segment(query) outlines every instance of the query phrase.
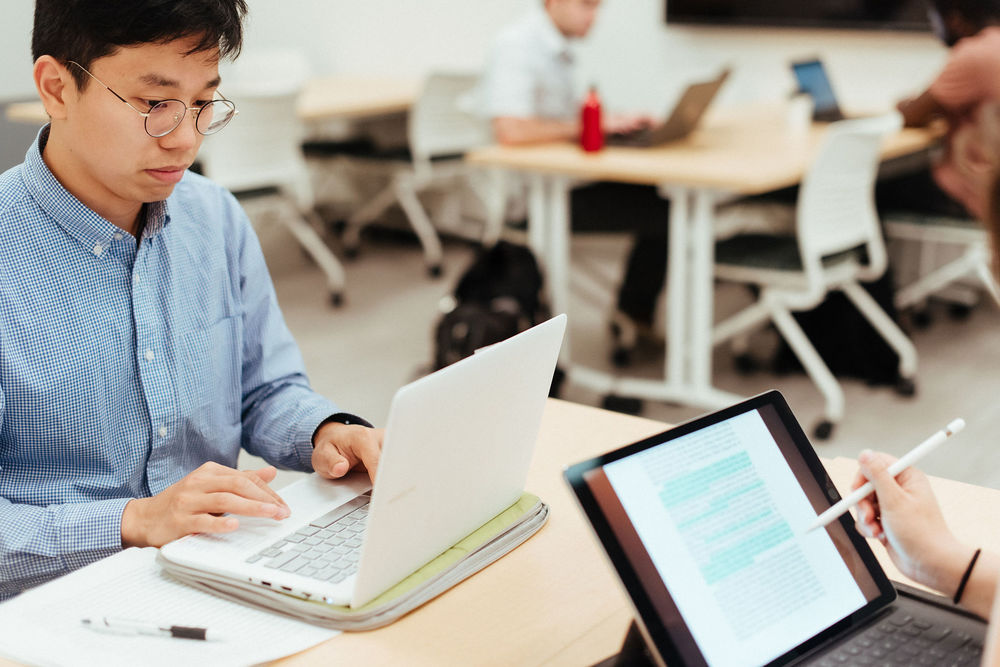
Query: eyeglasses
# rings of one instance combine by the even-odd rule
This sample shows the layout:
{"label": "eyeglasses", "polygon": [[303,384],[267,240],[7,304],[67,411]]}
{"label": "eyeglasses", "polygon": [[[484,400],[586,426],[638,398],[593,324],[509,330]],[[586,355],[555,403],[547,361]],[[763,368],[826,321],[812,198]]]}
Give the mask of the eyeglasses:
{"label": "eyeglasses", "polygon": [[175,99],[169,99],[155,102],[146,113],[134,106],[74,60],[66,62],[76,66],[104,87],[116,97],[135,111],[144,117],[144,127],[147,134],[154,138],[160,138],[170,133],[180,125],[188,110],[195,114],[195,128],[203,135],[209,135],[219,132],[239,113],[234,103],[226,98],[212,100],[198,107],[188,107],[185,102]]}

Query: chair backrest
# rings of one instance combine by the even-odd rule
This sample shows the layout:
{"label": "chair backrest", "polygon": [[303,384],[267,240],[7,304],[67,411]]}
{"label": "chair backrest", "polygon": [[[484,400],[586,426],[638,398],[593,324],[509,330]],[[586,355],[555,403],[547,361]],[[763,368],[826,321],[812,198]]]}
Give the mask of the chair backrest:
{"label": "chair backrest", "polygon": [[474,112],[469,103],[478,81],[478,75],[466,73],[439,73],[430,73],[425,80],[422,90],[409,114],[409,145],[415,162],[425,162],[435,157],[449,155],[458,155],[476,147],[486,145],[491,142],[492,137],[488,123]]}
{"label": "chair backrest", "polygon": [[260,48],[246,51],[235,61],[227,61],[220,66],[223,82],[220,89],[228,95],[236,89],[243,94],[274,94],[301,90],[311,76],[311,67],[307,57],[302,50],[291,48]]}
{"label": "chair backrest", "polygon": [[880,275],[886,266],[885,249],[874,201],[874,186],[878,170],[880,148],[884,138],[901,127],[902,119],[898,113],[883,116],[842,121],[831,124],[815,159],[802,181],[797,206],[797,236],[803,263],[807,273],[821,271],[823,257],[861,246],[866,247],[871,272]]}
{"label": "chair backrest", "polygon": [[198,156],[207,177],[234,192],[276,187],[293,198],[301,208],[310,208],[314,202],[308,169],[300,147],[306,131],[297,113],[298,97],[308,78],[308,62],[303,53],[293,49],[263,49],[243,54],[240,59],[225,68],[220,90],[237,104],[238,115],[219,133],[205,138]]}
{"label": "chair backrest", "polygon": [[297,115],[298,90],[270,93],[247,92],[235,90],[226,94],[236,102],[239,114],[219,133],[205,138],[199,156],[206,176],[231,191],[236,192],[275,187],[292,196],[300,207],[309,209],[314,201],[308,169],[301,151],[304,129]]}

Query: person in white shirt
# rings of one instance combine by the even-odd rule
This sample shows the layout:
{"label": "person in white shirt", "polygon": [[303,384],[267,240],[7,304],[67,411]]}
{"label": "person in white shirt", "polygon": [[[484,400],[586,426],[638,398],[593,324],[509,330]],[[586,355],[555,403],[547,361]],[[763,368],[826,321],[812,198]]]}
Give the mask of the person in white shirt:
{"label": "person in white shirt", "polygon": [[[479,87],[480,112],[490,119],[496,141],[508,145],[579,140],[581,98],[575,83],[576,74],[571,42],[587,36],[594,23],[602,0],[544,0],[541,5],[497,35]],[[619,293],[617,307],[611,323],[616,339],[614,358],[618,364],[628,363],[628,355],[641,336],[652,336],[653,313],[666,276],[666,225],[669,207],[652,188],[599,182],[573,191],[571,207],[574,230],[628,230],[637,232]],[[650,124],[649,116],[634,114],[605,114],[602,125],[605,133],[627,132]]]}
{"label": "person in white shirt", "polygon": [[[574,55],[571,49],[571,40],[586,37],[594,22],[601,0],[544,0],[544,6],[532,11],[502,31],[494,43],[481,85],[484,113],[492,119],[493,129],[498,141],[505,144],[520,144],[574,139],[579,136],[579,96],[575,83]],[[615,118],[609,120],[612,124],[622,122]]]}

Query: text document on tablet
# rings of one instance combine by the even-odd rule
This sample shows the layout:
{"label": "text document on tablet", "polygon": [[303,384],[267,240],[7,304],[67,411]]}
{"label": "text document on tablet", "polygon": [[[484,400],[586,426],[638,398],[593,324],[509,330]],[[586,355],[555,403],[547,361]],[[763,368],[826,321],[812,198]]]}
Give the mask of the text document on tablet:
{"label": "text document on tablet", "polygon": [[605,475],[704,657],[710,665],[727,667],[769,662],[864,606],[867,598],[827,531],[804,532],[817,513],[778,447],[759,410],[752,410],[593,470],[587,475]]}

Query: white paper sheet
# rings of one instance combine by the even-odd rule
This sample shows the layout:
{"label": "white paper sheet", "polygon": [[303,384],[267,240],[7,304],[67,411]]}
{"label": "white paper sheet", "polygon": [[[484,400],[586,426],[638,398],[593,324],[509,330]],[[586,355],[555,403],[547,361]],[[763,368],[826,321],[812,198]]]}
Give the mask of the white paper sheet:
{"label": "white paper sheet", "polygon": [[[129,549],[29,591],[0,605],[0,656],[37,665],[111,666],[211,664],[215,667],[252,664],[274,660],[306,649],[340,633],[335,631],[227,601],[178,583],[162,573],[155,561],[157,549]],[[101,633],[82,626],[81,618],[109,616],[173,625],[205,627],[223,637],[217,642],[150,636],[124,636]]]}

